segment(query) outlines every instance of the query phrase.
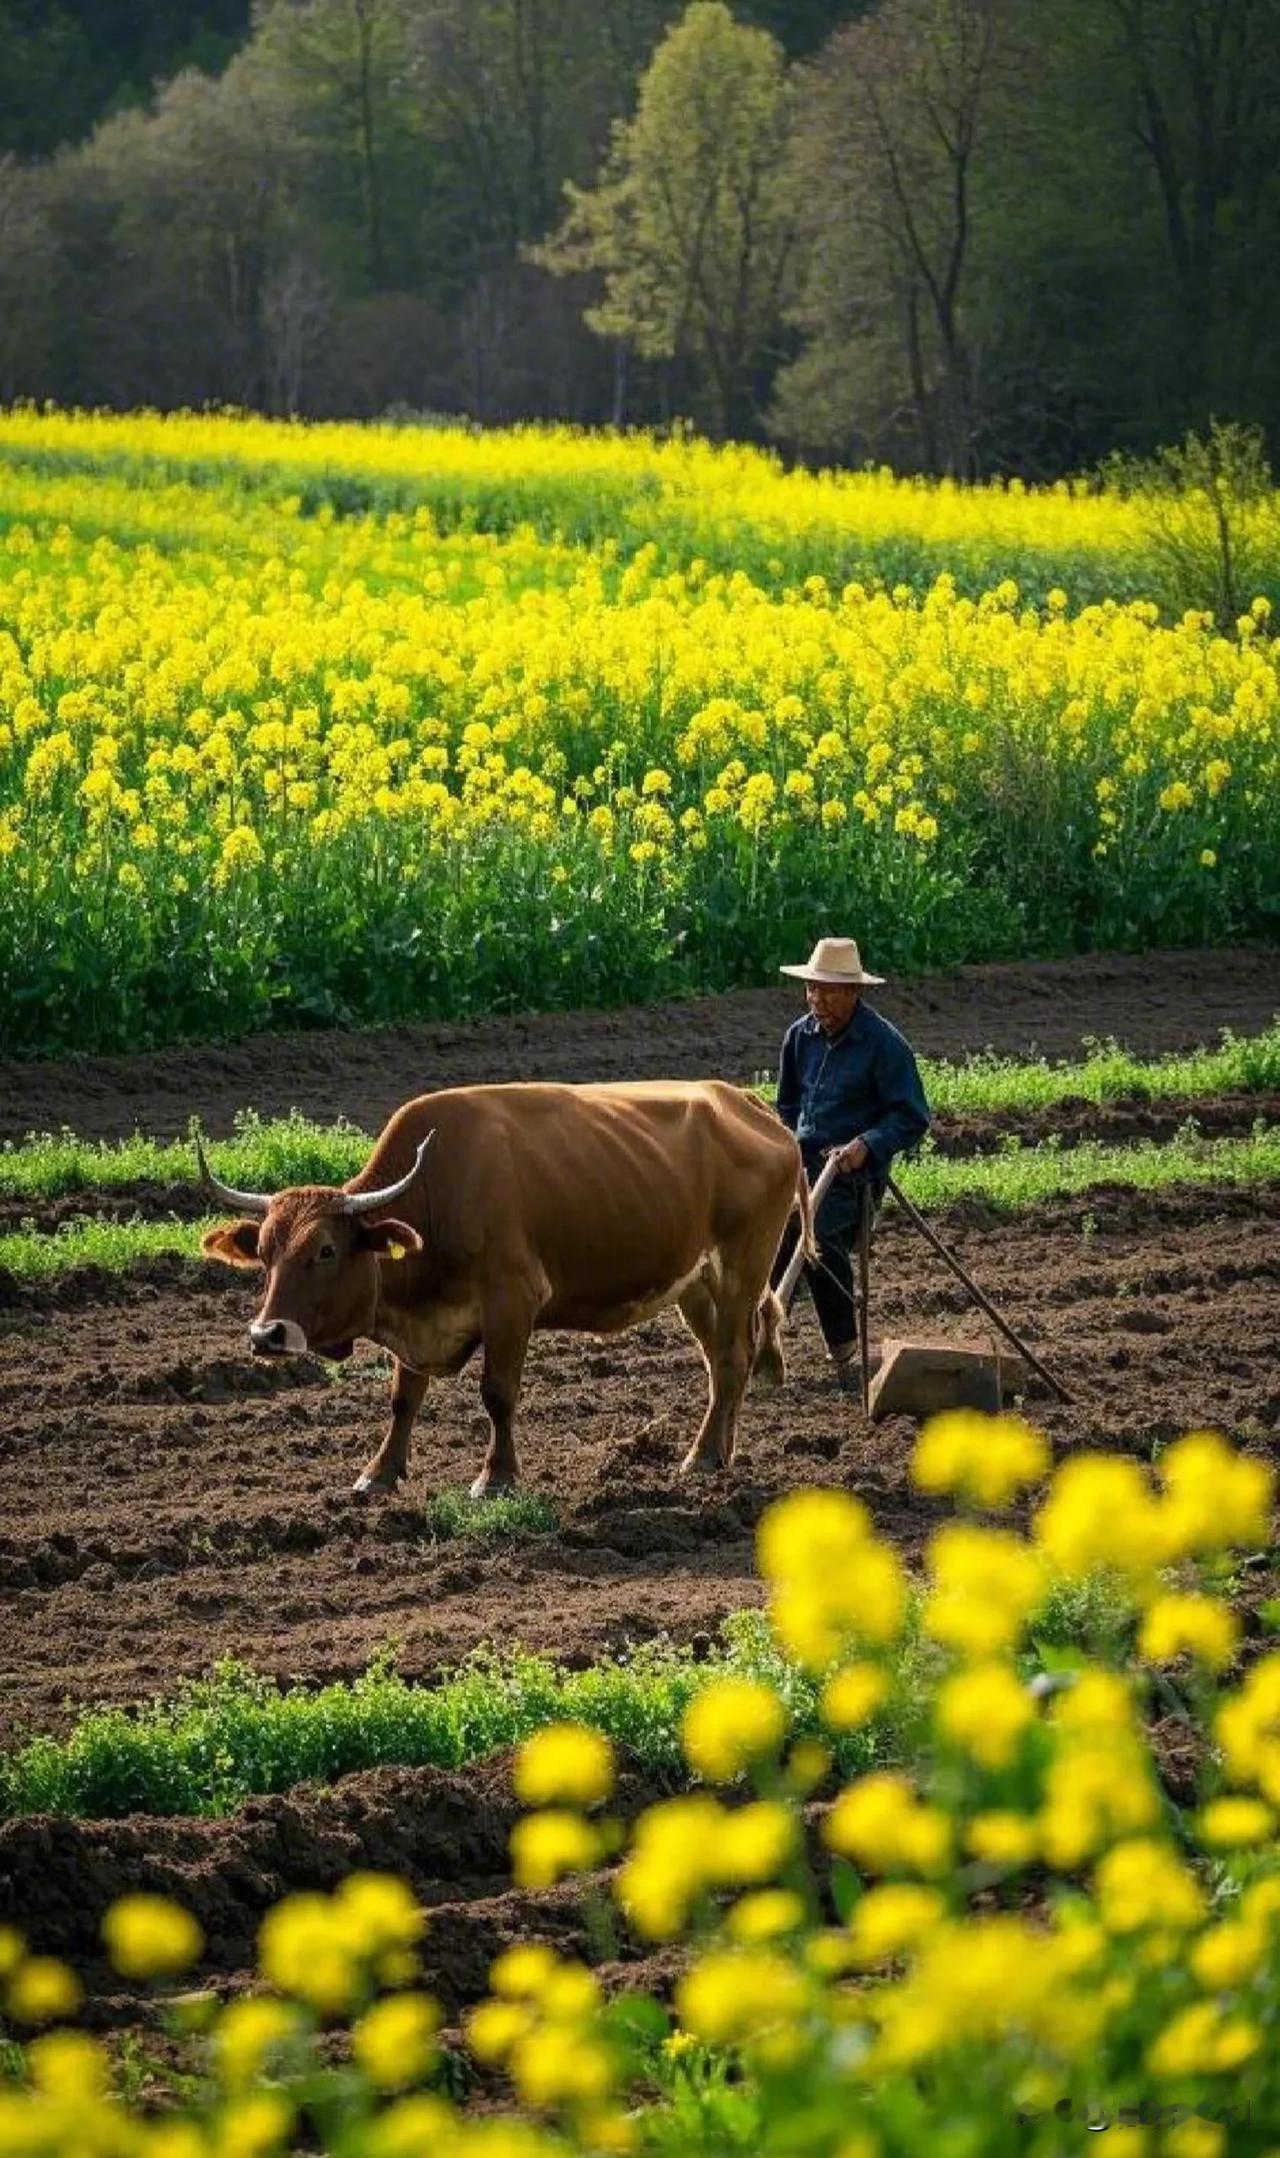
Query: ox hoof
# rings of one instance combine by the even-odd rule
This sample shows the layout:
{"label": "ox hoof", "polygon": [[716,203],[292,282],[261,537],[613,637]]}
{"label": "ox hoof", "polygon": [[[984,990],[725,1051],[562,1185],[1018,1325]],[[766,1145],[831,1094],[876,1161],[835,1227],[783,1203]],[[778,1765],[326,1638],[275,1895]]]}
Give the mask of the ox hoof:
{"label": "ox hoof", "polygon": [[695,1475],[711,1477],[720,1473],[724,1465],[717,1455],[705,1455],[695,1450],[688,1454],[680,1464],[679,1474],[683,1477]]}
{"label": "ox hoof", "polygon": [[496,1497],[512,1491],[516,1488],[514,1479],[490,1478],[480,1475],[473,1482],[469,1489],[469,1496],[473,1501]]}
{"label": "ox hoof", "polygon": [[362,1496],[374,1495],[383,1496],[390,1496],[395,1488],[394,1482],[388,1482],[370,1475],[366,1472],[362,1472],[355,1481],[352,1487],[353,1495]]}

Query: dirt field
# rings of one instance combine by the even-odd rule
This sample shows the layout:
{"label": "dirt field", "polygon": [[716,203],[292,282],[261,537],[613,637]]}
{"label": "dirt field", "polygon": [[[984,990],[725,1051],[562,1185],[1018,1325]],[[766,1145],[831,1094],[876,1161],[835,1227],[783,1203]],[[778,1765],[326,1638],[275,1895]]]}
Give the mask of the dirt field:
{"label": "dirt field", "polygon": [[[183,1132],[194,1112],[213,1137],[229,1131],[235,1111],[248,1105],[267,1117],[295,1108],[321,1120],[344,1115],[366,1129],[376,1128],[403,1099],[441,1086],[493,1080],[719,1076],[741,1082],[775,1066],[782,1032],[804,1006],[798,984],[629,1010],[505,1018],[354,1034],[326,1032],[264,1037],[238,1044],[44,1064],[0,1061],[0,1143],[64,1124],[86,1137],[117,1138],[138,1129],[165,1138]],[[970,966],[877,990],[872,999],[924,1055],[955,1058],[991,1047],[1009,1056],[1078,1057],[1084,1038],[1116,1038],[1139,1055],[1156,1055],[1217,1041],[1224,1026],[1243,1034],[1262,1030],[1280,1013],[1280,949],[1095,956],[1023,965]]]}
{"label": "dirt field", "polygon": [[[504,1545],[435,1541],[424,1531],[423,1498],[475,1473],[485,1430],[474,1370],[432,1389],[403,1497],[370,1505],[349,1495],[352,1479],[380,1435],[389,1391],[386,1362],[367,1349],[335,1380],[314,1362],[264,1367],[243,1349],[253,1282],[169,1259],[120,1281],[86,1272],[39,1291],[0,1281],[0,1742],[65,1725],[78,1705],[139,1699],[232,1653],[268,1672],[317,1680],[356,1673],[392,1638],[408,1675],[429,1675],[483,1640],[547,1648],[571,1663],[659,1632],[705,1643],[725,1613],[757,1600],[751,1538],[762,1507],[797,1481],[832,1481],[860,1492],[907,1557],[917,1556],[938,1512],[912,1495],[904,1477],[913,1427],[898,1419],[873,1429],[828,1386],[810,1307],[796,1306],[788,1391],[749,1403],[733,1474],[693,1489],[674,1474],[701,1407],[702,1366],[677,1320],[662,1319],[614,1342],[548,1336],[533,1345],[521,1410],[524,1477],[557,1503],[558,1529]],[[1280,1190],[1202,1187],[1149,1196],[1103,1188],[1004,1222],[973,1205],[946,1224],[958,1252],[1078,1398],[1066,1409],[1038,1391],[1026,1403],[1062,1450],[1087,1442],[1136,1451],[1199,1421],[1268,1443],[1280,1433]],[[388,1770],[250,1805],[228,1822],[0,1823],[0,1920],[20,1918],[41,1945],[90,1959],[94,2016],[105,2023],[147,2016],[93,1961],[100,1910],[127,1884],[168,1887],[203,1917],[219,1982],[240,1982],[261,1910],[289,1885],[332,1884],[354,1863],[396,1866],[434,1907],[429,1974],[452,2010],[476,1994],[495,1948],[532,1931],[576,1941],[582,1927],[573,1893],[523,1897],[506,1888],[505,1838],[513,1810],[505,1762],[460,1773]],[[442,1029],[357,1043],[327,1037],[154,1059],[2,1072],[3,1129],[65,1121],[84,1131],[178,1130],[194,1106],[217,1131],[241,1104],[376,1119],[414,1084],[439,1083],[451,1050]],[[1009,970],[884,1000],[926,1050],[1046,1047],[1062,1055],[1096,1032],[1150,1051],[1258,1028],[1280,1007],[1277,955],[1238,954],[1206,971],[1173,960],[1109,961],[1097,981],[1081,968]],[[686,1008],[674,1035],[651,1013],[453,1031],[451,1079],[556,1069],[564,1077],[674,1069],[747,1077],[764,1063],[796,1000],[772,993]],[[886,1212],[873,1257],[874,1329],[982,1337],[958,1290],[903,1219]],[[1081,1107],[1065,1120],[1067,1131],[1161,1130],[1167,1113],[1118,1108],[1101,1121]],[[1258,1102],[1219,1103],[1214,1127],[1247,1130]],[[999,1128],[984,1119],[947,1135],[957,1149],[991,1143]]]}

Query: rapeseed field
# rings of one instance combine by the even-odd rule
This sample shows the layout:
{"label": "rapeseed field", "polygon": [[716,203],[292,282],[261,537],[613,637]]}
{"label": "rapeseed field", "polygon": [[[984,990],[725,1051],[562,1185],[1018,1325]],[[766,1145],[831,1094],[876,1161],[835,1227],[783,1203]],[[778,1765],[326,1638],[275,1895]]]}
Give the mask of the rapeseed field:
{"label": "rapeseed field", "polygon": [[866,949],[897,971],[960,960],[1268,934],[1280,909],[1280,672],[1266,593],[1226,632],[1203,610],[1172,616],[1143,594],[1142,536],[1134,503],[1095,490],[929,487],[884,476],[788,473],[761,452],[547,429],[480,437],[460,429],[307,427],[225,415],[101,416],[16,411],[0,418],[0,1032],[26,1049],[115,1048],[273,1026],[590,1004],[767,979],[779,951],[811,941],[815,920],[855,922]]}

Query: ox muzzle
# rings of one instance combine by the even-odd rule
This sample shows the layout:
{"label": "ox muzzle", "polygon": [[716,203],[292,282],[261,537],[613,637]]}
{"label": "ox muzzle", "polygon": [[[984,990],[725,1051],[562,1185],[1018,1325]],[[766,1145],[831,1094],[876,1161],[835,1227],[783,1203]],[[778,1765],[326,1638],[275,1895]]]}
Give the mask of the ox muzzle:
{"label": "ox muzzle", "polygon": [[308,1346],[307,1335],[296,1322],[284,1318],[267,1321],[255,1320],[250,1323],[248,1331],[251,1348],[255,1355],[274,1356],[306,1353]]}

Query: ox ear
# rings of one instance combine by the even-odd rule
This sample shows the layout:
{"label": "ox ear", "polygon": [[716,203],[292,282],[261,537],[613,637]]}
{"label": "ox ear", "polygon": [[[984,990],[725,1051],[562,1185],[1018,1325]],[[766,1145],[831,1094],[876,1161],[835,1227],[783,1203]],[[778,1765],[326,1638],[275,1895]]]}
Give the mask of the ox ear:
{"label": "ox ear", "polygon": [[231,1265],[243,1268],[250,1268],[262,1263],[259,1255],[259,1239],[260,1223],[253,1220],[243,1220],[208,1232],[203,1236],[201,1246],[203,1253]]}
{"label": "ox ear", "polygon": [[361,1247],[385,1258],[400,1259],[423,1249],[423,1240],[414,1228],[400,1220],[386,1219],[373,1224],[359,1223],[357,1229],[358,1241]]}

